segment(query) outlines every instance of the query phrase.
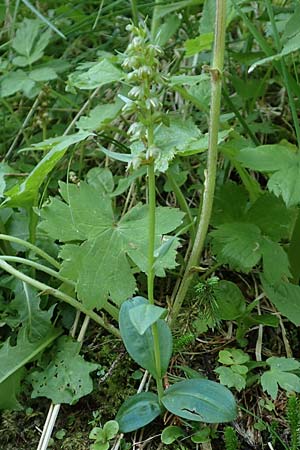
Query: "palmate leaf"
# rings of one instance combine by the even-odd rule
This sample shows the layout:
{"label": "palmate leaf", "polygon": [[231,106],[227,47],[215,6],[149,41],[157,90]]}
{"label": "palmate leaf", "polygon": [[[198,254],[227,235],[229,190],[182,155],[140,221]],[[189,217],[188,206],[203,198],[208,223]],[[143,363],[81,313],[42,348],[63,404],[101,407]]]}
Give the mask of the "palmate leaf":
{"label": "palmate leaf", "polygon": [[61,403],[74,404],[80,398],[90,393],[94,387],[90,376],[90,372],[94,371],[98,368],[97,364],[87,362],[79,355],[80,349],[80,343],[74,342],[71,338],[64,336],[59,339],[56,346],[55,352],[49,364],[44,366],[44,370],[33,372],[30,377],[33,387],[32,398],[43,396],[49,398],[56,404]]}
{"label": "palmate leaf", "polygon": [[270,370],[265,372],[261,377],[261,383],[264,391],[267,391],[270,396],[275,400],[277,396],[278,392],[278,386],[285,390],[289,392],[300,392],[300,378],[295,374],[290,372],[295,370],[299,370],[300,364],[299,362],[292,358],[276,357],[269,357],[266,362],[270,366]]}
{"label": "palmate leaf", "polygon": [[[56,199],[52,199],[49,205],[44,207],[41,211],[42,222],[40,227],[53,238],[68,243],[66,248],[61,254],[65,259],[62,265],[62,273],[77,282],[77,294],[87,307],[91,308],[96,307],[100,309],[109,294],[118,305],[134,293],[136,285],[128,257],[143,271],[147,271],[148,230],[148,206],[138,205],[118,220],[114,216],[111,197],[82,182],[79,187],[60,183],[61,194],[66,203]],[[156,217],[156,231],[155,248],[160,248],[162,236],[167,234],[179,226],[183,217],[183,213],[173,208],[158,207]],[[155,262],[155,268],[157,276],[165,276],[165,268],[174,268],[176,264],[175,259],[178,242],[176,237],[169,251]],[[76,250],[73,241],[81,243]]]}
{"label": "palmate leaf", "polygon": [[221,224],[216,231],[210,232],[213,239],[213,249],[217,255],[218,259],[221,263],[228,264],[233,268],[248,273],[263,257],[263,267],[266,278],[273,283],[280,281],[284,277],[290,277],[289,264],[288,257],[284,250],[279,244],[264,236],[259,228],[255,225],[251,223],[236,222]]}

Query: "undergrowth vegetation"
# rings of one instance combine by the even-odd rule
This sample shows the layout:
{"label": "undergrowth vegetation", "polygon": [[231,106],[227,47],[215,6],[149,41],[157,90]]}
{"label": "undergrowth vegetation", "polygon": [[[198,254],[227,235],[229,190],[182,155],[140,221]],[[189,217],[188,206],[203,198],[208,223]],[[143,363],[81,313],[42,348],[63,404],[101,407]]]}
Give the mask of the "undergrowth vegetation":
{"label": "undergrowth vegetation", "polygon": [[1,120],[0,207],[0,448],[7,450],[85,449],[96,450],[157,449],[296,450],[300,448],[300,352],[298,328],[300,324],[300,150],[299,99],[300,4],[295,0],[189,0],[144,2],[135,0],[44,2],[13,1],[0,4],[0,114]]}

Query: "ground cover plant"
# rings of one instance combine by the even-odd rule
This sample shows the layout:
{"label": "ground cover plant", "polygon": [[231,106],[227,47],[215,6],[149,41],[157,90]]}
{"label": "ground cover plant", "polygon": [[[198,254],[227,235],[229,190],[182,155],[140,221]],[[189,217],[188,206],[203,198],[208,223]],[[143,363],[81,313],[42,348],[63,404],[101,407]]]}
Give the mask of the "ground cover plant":
{"label": "ground cover plant", "polygon": [[164,449],[299,449],[299,414],[300,371],[298,329],[300,323],[299,250],[299,149],[300,145],[298,68],[300,41],[299,27],[300,13],[298,1],[188,0],[172,2],[101,1],[32,3],[24,0],[6,3],[0,7],[1,32],[0,89],[2,129],[0,175],[0,254],[1,282],[0,311],[0,448],[11,449]]}

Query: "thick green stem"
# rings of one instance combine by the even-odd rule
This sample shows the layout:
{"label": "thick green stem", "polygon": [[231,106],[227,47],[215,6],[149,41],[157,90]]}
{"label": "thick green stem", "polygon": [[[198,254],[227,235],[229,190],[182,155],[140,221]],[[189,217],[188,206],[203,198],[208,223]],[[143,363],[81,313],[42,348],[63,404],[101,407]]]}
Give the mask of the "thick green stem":
{"label": "thick green stem", "polygon": [[50,264],[58,269],[60,269],[60,264],[53,258],[45,252],[37,247],[31,243],[19,238],[12,236],[4,234],[0,234],[0,240],[2,240],[12,242],[23,246],[31,250],[35,253],[40,256],[45,260],[49,262]]}
{"label": "thick green stem", "polygon": [[76,283],[60,275],[59,273],[52,269],[48,267],[38,263],[34,261],[29,260],[25,258],[14,256],[6,255],[2,255],[1,254],[0,259],[5,261],[19,263],[30,266],[37,270],[41,271],[48,274],[49,275],[56,278],[64,283],[68,284],[74,287],[76,286]]}
{"label": "thick green stem", "polygon": [[193,247],[178,291],[170,314],[170,323],[174,324],[186,295],[193,277],[193,272],[191,269],[195,266],[199,265],[199,261],[204,245],[210,220],[213,202],[216,178],[217,160],[217,149],[221,101],[222,79],[222,74],[224,62],[225,42],[226,16],[226,0],[216,0],[216,20],[213,59],[211,71],[211,100],[209,130],[209,143],[206,175],[204,189],[203,200],[200,218]]}
{"label": "thick green stem", "polygon": [[86,308],[83,304],[76,300],[72,297],[64,293],[57,289],[55,289],[24,274],[16,269],[5,261],[0,259],[0,268],[9,273],[15,277],[28,284],[43,292],[47,293],[69,304],[89,317],[108,331],[115,336],[120,337],[119,331],[113,326],[107,323],[96,313]]}
{"label": "thick green stem", "polygon": [[[148,199],[149,213],[148,236],[149,240],[148,247],[148,270],[147,277],[148,299],[150,304],[154,305],[154,285],[155,271],[154,267],[155,259],[154,253],[155,249],[155,226],[156,200],[155,181],[154,162],[151,162],[148,167]],[[156,379],[158,397],[161,398],[163,394],[163,388],[161,376],[161,361],[159,341],[158,330],[157,324],[155,322],[152,326],[153,343],[156,367],[156,371],[158,375]]]}

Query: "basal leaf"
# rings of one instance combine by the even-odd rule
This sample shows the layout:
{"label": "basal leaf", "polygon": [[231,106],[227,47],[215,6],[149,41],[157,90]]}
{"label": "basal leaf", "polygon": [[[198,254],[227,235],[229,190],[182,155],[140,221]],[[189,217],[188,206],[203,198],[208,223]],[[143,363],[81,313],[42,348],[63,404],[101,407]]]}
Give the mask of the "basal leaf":
{"label": "basal leaf", "polygon": [[235,372],[231,367],[226,367],[222,366],[224,367],[219,367],[214,371],[219,374],[219,379],[222,384],[223,385],[229,387],[227,388],[232,388],[232,387],[236,388],[239,392],[246,387],[246,377],[240,374]]}
{"label": "basal leaf", "polygon": [[172,353],[172,339],[171,332],[167,324],[164,320],[158,320],[157,323],[160,351],[161,363],[161,374],[157,374],[156,368],[153,339],[152,329],[148,328],[142,336],[137,330],[130,318],[130,311],[139,306],[144,305],[148,305],[148,301],[142,297],[136,297],[123,303],[120,310],[119,319],[120,332],[125,346],[131,357],[141,366],[147,370],[156,378],[161,378],[166,373]]}
{"label": "basal leaf", "polygon": [[95,167],[91,169],[90,169],[86,177],[88,184],[104,194],[112,193],[112,192],[114,188],[114,181],[112,173],[108,168],[99,167]]}
{"label": "basal leaf", "polygon": [[67,136],[63,136],[56,138],[49,139],[40,143],[32,145],[34,148],[50,150],[35,167],[25,180],[20,185],[16,185],[5,193],[7,197],[4,205],[14,207],[27,206],[32,204],[37,195],[38,190],[48,175],[65,154],[69,146],[82,141],[92,134],[87,132],[83,132]]}
{"label": "basal leaf", "polygon": [[93,364],[85,361],[79,353],[81,346],[79,342],[74,342],[71,338],[64,336],[58,340],[54,354],[51,359],[50,363],[44,367],[42,371],[36,371],[32,373],[30,378],[33,386],[32,398],[43,396],[51,399],[53,403],[57,404],[62,403],[73,404],[82,397],[90,393],[93,388],[93,383],[89,373],[98,369],[98,364]]}
{"label": "basal leaf", "polygon": [[122,405],[119,410],[117,414],[116,419],[119,424],[120,431],[124,433],[130,432],[138,429],[144,426],[153,421],[156,417],[160,415],[162,411],[156,394],[149,392],[143,392],[128,398]]}
{"label": "basal leaf", "polygon": [[162,315],[166,313],[165,309],[154,305],[148,304],[141,304],[129,310],[129,315],[131,322],[134,326],[140,335],[143,335],[147,329],[157,321]]}
{"label": "basal leaf", "polygon": [[163,431],[161,435],[161,440],[164,444],[168,445],[172,443],[177,439],[180,437],[186,436],[183,430],[183,429],[177,426],[167,426]]}
{"label": "basal leaf", "polygon": [[234,420],[237,414],[235,400],[230,391],[223,386],[215,382],[203,379],[193,379],[191,380],[183,381],[176,383],[166,390],[162,398],[163,405],[171,412],[176,415],[185,419],[202,422],[213,423],[220,423]]}

